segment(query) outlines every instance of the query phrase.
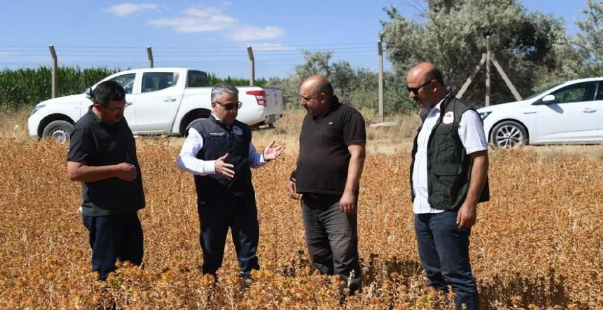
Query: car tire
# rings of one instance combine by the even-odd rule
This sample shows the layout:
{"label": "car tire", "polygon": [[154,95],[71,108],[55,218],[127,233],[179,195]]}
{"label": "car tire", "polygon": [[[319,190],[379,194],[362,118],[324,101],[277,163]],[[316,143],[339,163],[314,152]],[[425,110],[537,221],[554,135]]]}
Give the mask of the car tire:
{"label": "car tire", "polygon": [[63,120],[56,120],[51,122],[45,127],[43,132],[42,137],[49,137],[55,141],[62,144],[69,142],[71,133],[73,129],[73,124]]}
{"label": "car tire", "polygon": [[517,122],[513,121],[503,121],[495,126],[492,131],[491,138],[490,140],[495,148],[513,148],[522,146],[527,144],[528,138],[527,133],[523,126]]}

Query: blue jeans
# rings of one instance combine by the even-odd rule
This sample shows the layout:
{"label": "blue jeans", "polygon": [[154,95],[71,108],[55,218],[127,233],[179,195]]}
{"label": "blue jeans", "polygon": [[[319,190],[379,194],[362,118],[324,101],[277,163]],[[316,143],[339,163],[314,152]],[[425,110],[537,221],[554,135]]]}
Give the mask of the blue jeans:
{"label": "blue jeans", "polygon": [[83,222],[89,233],[89,242],[92,249],[92,270],[99,272],[99,278],[104,281],[107,278],[108,274],[116,269],[115,264],[117,260],[122,261],[128,261],[136,265],[141,265],[143,257],[143,234],[140,222],[136,211],[118,215],[100,216],[95,217],[83,215]]}
{"label": "blue jeans", "polygon": [[479,309],[479,300],[476,282],[472,274],[469,255],[469,243],[470,229],[459,229],[456,223],[457,211],[446,211],[441,213],[425,214],[415,214],[415,229],[420,259],[428,277],[428,284],[437,290],[447,293],[448,289],[447,285],[451,285],[456,295],[455,300],[456,307],[460,308],[463,303],[470,309]]}
{"label": "blue jeans", "polygon": [[258,259],[256,254],[259,240],[259,227],[256,203],[252,193],[243,197],[236,197],[227,193],[218,199],[203,199],[197,202],[201,228],[200,241],[203,254],[203,273],[215,275],[217,271],[222,265],[227,234],[230,226],[240,270],[240,276],[244,278],[251,278],[251,270],[260,270]]}
{"label": "blue jeans", "polygon": [[[302,198],[302,214],[307,246],[312,263],[322,274],[337,275],[347,284],[351,294],[361,288],[361,270],[359,264],[357,229],[357,214],[346,214],[340,211],[339,201],[341,197],[337,195],[320,195],[304,194]],[[354,275],[353,279],[348,279],[353,270]]]}

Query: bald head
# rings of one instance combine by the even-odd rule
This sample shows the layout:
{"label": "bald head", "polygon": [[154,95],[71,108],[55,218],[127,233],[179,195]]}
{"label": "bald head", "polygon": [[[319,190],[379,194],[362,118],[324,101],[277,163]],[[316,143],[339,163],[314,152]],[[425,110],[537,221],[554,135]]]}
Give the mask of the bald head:
{"label": "bald head", "polygon": [[316,95],[320,95],[321,93],[325,93],[330,98],[333,94],[333,89],[331,84],[324,76],[318,75],[314,75],[309,77],[302,83],[302,86],[306,85],[315,91]]}
{"label": "bald head", "polygon": [[424,62],[417,65],[410,70],[407,77],[412,77],[424,80],[426,82],[431,80],[435,80],[444,88],[445,86],[441,71],[432,63]]}
{"label": "bald head", "polygon": [[324,76],[314,75],[305,79],[300,88],[300,104],[306,109],[309,114],[316,116],[320,116],[328,111],[333,93],[333,89],[331,84]]}
{"label": "bald head", "polygon": [[438,104],[446,95],[445,85],[442,76],[441,72],[434,64],[425,62],[417,65],[408,72],[407,79],[407,88],[409,92],[409,96],[414,100],[420,108],[431,108]]}

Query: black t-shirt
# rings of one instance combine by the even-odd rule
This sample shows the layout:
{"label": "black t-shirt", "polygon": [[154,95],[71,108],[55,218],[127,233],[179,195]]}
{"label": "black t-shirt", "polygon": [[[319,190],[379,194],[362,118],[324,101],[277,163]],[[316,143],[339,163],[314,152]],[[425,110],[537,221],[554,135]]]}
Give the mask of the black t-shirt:
{"label": "black t-shirt", "polygon": [[334,194],[338,195],[344,192],[347,178],[349,162],[351,157],[347,146],[351,144],[366,144],[365,122],[361,114],[351,106],[339,103],[337,97],[333,96],[330,112],[320,117],[315,117],[311,115],[306,115],[303,121],[300,137],[300,149],[295,176],[298,193]]}
{"label": "black t-shirt", "polygon": [[125,162],[135,165],[138,172],[137,178],[132,181],[126,181],[115,177],[95,182],[82,182],[82,210],[84,215],[95,216],[114,215],[134,211],[145,207],[145,200],[142,182],[141,172],[136,153],[135,139],[124,117],[114,125],[103,122],[90,110],[76,123],[70,137],[70,146],[67,161],[81,163],[91,166],[100,166],[113,165]]}

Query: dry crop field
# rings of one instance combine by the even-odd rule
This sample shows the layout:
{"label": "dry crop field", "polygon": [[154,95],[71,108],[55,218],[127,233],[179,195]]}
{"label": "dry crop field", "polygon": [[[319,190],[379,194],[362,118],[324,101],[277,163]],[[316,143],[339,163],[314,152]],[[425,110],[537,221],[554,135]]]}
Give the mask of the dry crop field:
{"label": "dry crop field", "polygon": [[[123,266],[105,282],[96,281],[90,270],[90,251],[86,232],[77,209],[80,198],[80,185],[67,180],[65,173],[67,146],[19,137],[11,124],[0,137],[0,176],[2,183],[0,190],[0,309],[340,309],[336,280],[316,274],[307,259],[299,203],[286,197],[285,185],[296,158],[295,120],[273,129],[256,132],[256,146],[261,149],[274,138],[287,146],[284,156],[269,165],[254,171],[260,222],[260,241],[259,254],[262,270],[257,272],[249,290],[241,292],[233,246],[229,238],[219,286],[215,287],[200,272],[202,257],[198,243],[199,225],[192,177],[178,170],[175,161],[179,149],[173,139],[140,137],[137,141],[148,207],[139,212],[145,235],[145,260],[143,268]],[[492,151],[490,177],[492,201],[479,206],[477,224],[472,232],[471,256],[481,295],[483,309],[603,309],[603,223],[602,158],[599,153],[584,157],[585,152],[535,151],[532,147],[518,150]],[[363,272],[363,292],[347,299],[346,309],[450,309],[451,301],[429,290],[417,255],[408,190],[409,144],[401,129],[369,129],[369,151],[362,180],[359,207],[359,238]]]}

